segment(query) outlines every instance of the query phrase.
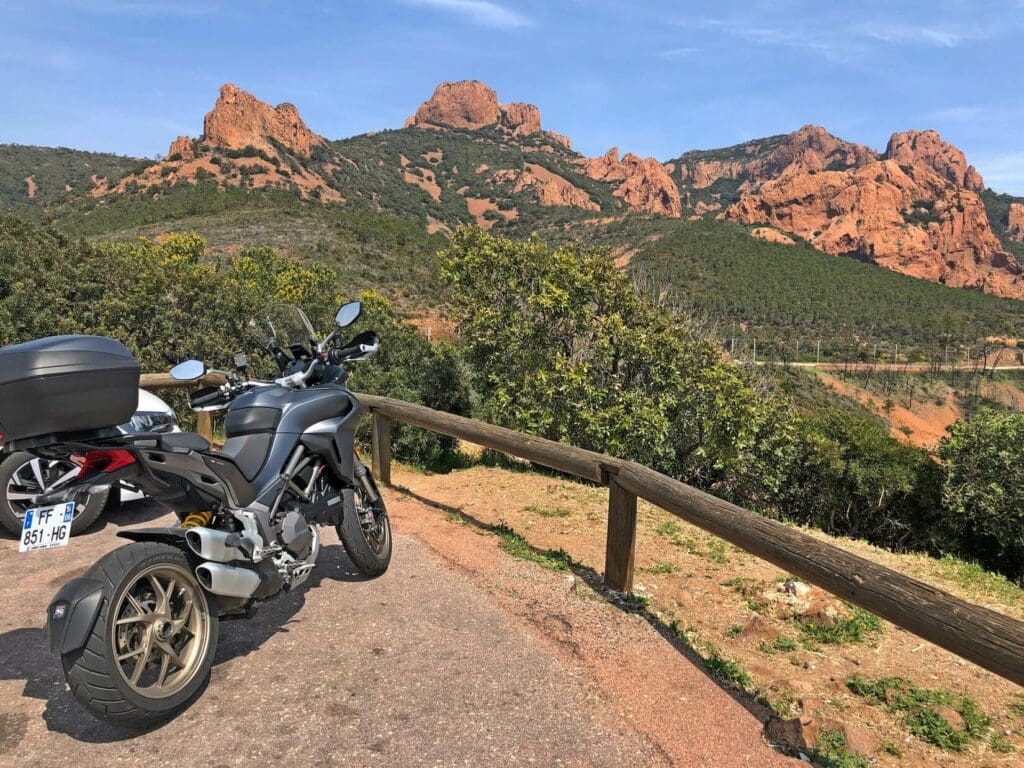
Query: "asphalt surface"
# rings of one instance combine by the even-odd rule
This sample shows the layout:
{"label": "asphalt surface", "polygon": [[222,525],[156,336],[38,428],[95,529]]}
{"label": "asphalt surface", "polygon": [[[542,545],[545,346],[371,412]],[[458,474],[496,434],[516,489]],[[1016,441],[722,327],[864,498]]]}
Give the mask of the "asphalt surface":
{"label": "asphalt surface", "polygon": [[153,507],[137,503],[107,518],[103,528],[72,539],[67,548],[19,555],[14,539],[0,539],[0,766],[210,766],[292,763],[307,766],[638,766],[666,764],[664,753],[619,716],[591,683],[561,663],[552,649],[526,632],[465,573],[444,565],[419,538],[397,530],[392,568],[377,580],[365,580],[354,571],[332,529],[324,532],[324,548],[315,573],[303,587],[266,605],[254,620],[223,622],[211,683],[192,707],[172,722],[143,735],[126,734],[94,720],[67,692],[58,661],[44,651],[40,627],[47,604],[58,587],[122,541],[114,536],[123,527],[171,523]]}

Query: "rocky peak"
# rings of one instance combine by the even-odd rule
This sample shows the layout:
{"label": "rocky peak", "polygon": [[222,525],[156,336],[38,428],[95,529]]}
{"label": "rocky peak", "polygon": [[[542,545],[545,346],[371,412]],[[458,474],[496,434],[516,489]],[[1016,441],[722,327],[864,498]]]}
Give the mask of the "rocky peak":
{"label": "rocky peak", "polygon": [[541,131],[540,109],[529,103],[515,102],[501,107],[505,123],[516,135],[527,135]]}
{"label": "rocky peak", "polygon": [[677,218],[681,216],[682,208],[679,190],[662,164],[652,157],[642,158],[632,153],[628,153],[620,159],[618,147],[613,147],[600,157],[583,162],[584,173],[594,179],[617,184],[613,194],[622,199],[634,210]]}
{"label": "rocky peak", "polygon": [[1009,237],[1020,242],[1024,243],[1024,204],[1014,202],[1009,204],[1007,220],[1007,233]]}
{"label": "rocky peak", "polygon": [[493,89],[481,82],[473,81],[445,82],[438,85],[431,97],[419,107],[412,121],[414,126],[432,125],[474,130],[498,123],[501,117],[501,112],[496,93]]}
{"label": "rocky peak", "polygon": [[571,141],[562,135],[542,130],[540,110],[535,105],[519,102],[500,104],[496,92],[484,83],[473,80],[441,83],[429,99],[421,105],[415,114],[406,120],[403,127],[433,128],[444,127],[465,130],[477,130],[491,126],[500,126],[518,137],[542,133],[554,142],[571,149]]}
{"label": "rocky peak", "polygon": [[173,158],[186,161],[194,159],[194,152],[192,140],[187,136],[182,135],[176,138],[171,144],[169,148],[165,159]]}
{"label": "rocky peak", "polygon": [[228,149],[240,149],[250,146],[269,151],[274,150],[273,141],[299,156],[308,157],[314,147],[325,144],[325,139],[307,128],[294,105],[286,103],[273,107],[234,85],[229,83],[222,85],[216,105],[205,117],[202,141],[212,146]]}
{"label": "rocky peak", "polygon": [[973,166],[969,165],[963,152],[952,144],[944,141],[936,131],[932,130],[919,131],[911,130],[891,135],[884,157],[894,160],[902,166],[920,170],[926,169],[937,174],[945,180],[959,186],[975,191],[981,191],[984,187],[982,178]]}

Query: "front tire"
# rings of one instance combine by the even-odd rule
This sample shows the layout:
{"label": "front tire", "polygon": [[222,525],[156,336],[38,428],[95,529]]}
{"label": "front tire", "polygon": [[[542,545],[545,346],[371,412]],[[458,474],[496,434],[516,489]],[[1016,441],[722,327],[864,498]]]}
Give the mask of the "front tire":
{"label": "front tire", "polygon": [[344,507],[342,522],[335,527],[346,552],[358,571],[364,576],[375,577],[384,573],[389,567],[392,551],[392,539],[390,522],[383,499],[378,492],[376,502],[371,502],[369,493],[359,484],[356,489],[343,491]]}
{"label": "front tire", "polygon": [[155,542],[135,542],[106,554],[85,575],[104,583],[104,602],[84,648],[61,657],[65,676],[74,697],[100,720],[133,730],[145,730],[173,717],[186,708],[208,681],[218,637],[218,617],[213,600],[200,586],[185,555],[175,547]]}

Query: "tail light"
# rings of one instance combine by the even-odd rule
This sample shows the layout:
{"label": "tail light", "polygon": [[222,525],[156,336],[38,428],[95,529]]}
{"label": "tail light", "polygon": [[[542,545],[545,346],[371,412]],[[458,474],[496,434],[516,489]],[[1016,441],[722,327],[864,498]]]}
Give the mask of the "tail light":
{"label": "tail light", "polygon": [[89,451],[80,457],[76,456],[72,457],[72,461],[79,466],[78,479],[85,479],[100,473],[110,473],[135,463],[135,457],[129,450],[105,450]]}

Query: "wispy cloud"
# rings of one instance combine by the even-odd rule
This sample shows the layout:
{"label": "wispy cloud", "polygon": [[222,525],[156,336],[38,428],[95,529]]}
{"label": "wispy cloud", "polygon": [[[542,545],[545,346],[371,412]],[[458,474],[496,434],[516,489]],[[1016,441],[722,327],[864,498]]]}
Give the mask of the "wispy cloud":
{"label": "wispy cloud", "polygon": [[1006,154],[977,158],[976,166],[981,173],[987,186],[999,191],[1017,195],[1024,194],[1024,152],[1011,152]]}
{"label": "wispy cloud", "polygon": [[874,40],[887,43],[901,43],[953,48],[965,42],[987,40],[999,33],[995,27],[983,26],[970,26],[966,24],[945,27],[937,26],[874,22],[860,25],[855,31],[862,35]]}
{"label": "wispy cloud", "polygon": [[530,26],[534,23],[530,19],[514,10],[489,0],[405,0],[406,4],[431,8],[457,15],[470,22],[478,25],[497,28],[510,28]]}
{"label": "wispy cloud", "polygon": [[144,17],[194,17],[212,15],[220,12],[219,4],[215,2],[191,2],[187,0],[68,0],[66,7],[79,12],[95,14]]}
{"label": "wispy cloud", "polygon": [[699,49],[695,47],[677,47],[658,52],[654,54],[657,58],[668,59],[666,60],[685,58],[699,51]]}

